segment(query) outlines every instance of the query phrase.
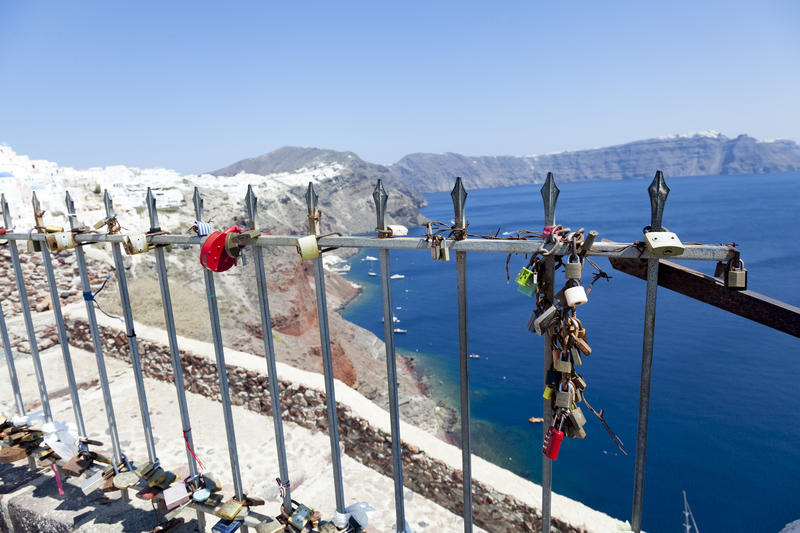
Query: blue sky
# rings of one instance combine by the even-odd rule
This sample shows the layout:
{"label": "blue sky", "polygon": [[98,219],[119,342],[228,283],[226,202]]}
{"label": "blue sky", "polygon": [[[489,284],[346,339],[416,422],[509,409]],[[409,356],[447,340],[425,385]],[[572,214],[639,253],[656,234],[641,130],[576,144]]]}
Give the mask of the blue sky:
{"label": "blue sky", "polygon": [[472,155],[529,154],[596,147],[669,134],[714,128],[730,136],[745,132],[760,138],[800,138],[800,2],[489,2],[155,2],[46,2],[0,0],[0,140],[22,153],[79,168],[104,165],[163,166],[189,172],[209,170],[286,145],[312,146],[354,151],[367,160],[388,164],[411,152],[458,152]]}

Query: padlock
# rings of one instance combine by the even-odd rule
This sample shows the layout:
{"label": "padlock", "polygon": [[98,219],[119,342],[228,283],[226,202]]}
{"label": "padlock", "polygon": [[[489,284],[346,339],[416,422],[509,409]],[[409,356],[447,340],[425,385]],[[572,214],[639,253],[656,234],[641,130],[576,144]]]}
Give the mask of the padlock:
{"label": "padlock", "polygon": [[289,524],[294,527],[300,530],[303,530],[308,522],[309,522],[313,514],[313,508],[300,504],[298,508],[294,510],[294,511],[289,519]]}
{"label": "padlock", "polygon": [[164,482],[167,478],[167,472],[160,467],[156,467],[149,475],[145,476],[147,480],[149,487],[154,487]]}
{"label": "padlock", "polygon": [[523,267],[520,271],[515,280],[518,285],[518,291],[528,296],[534,297],[536,295],[537,285],[537,274],[535,270],[531,270],[525,267]]}
{"label": "padlock", "polygon": [[560,447],[564,437],[564,432],[560,429],[563,427],[564,419],[562,414],[558,413],[553,419],[553,423],[550,427],[544,439],[542,449],[543,454],[552,460],[556,460],[560,451]]}
{"label": "padlock", "polygon": [[176,474],[167,471],[164,479],[159,483],[157,483],[153,486],[165,490],[170,487],[170,486],[176,479]]}
{"label": "padlock", "polygon": [[553,356],[553,369],[558,372],[565,373],[570,373],[572,370],[572,365],[567,356],[567,358],[564,357],[567,352],[559,350],[554,349],[552,354]]}
{"label": "padlock", "polygon": [[208,270],[216,272],[222,272],[226,271],[237,264],[238,255],[238,251],[234,251],[235,246],[231,246],[230,239],[233,234],[241,233],[243,229],[237,226],[232,226],[221,232],[217,230],[207,237],[202,246],[200,255],[201,265]]}
{"label": "padlock", "polygon": [[200,503],[206,502],[209,498],[211,494],[210,490],[206,488],[201,488],[194,491],[191,496],[193,501]]}
{"label": "padlock", "polygon": [[566,437],[574,439],[583,439],[587,436],[585,430],[581,427],[575,427],[571,422],[566,425]]}
{"label": "padlock", "polygon": [[571,382],[566,382],[566,390],[563,390],[565,383],[562,383],[559,388],[556,392],[555,398],[554,407],[569,408],[573,405],[574,393],[574,387]]}
{"label": "padlock", "polygon": [[544,390],[542,397],[545,399],[552,399],[555,389],[553,386],[547,385]]}
{"label": "padlock", "polygon": [[562,377],[561,373],[554,370],[548,370],[545,377],[545,384],[550,386],[554,388],[558,386],[561,381]]}
{"label": "padlock", "polygon": [[220,533],[232,533],[241,528],[242,522],[237,520],[230,520],[222,519],[215,524],[212,528],[212,531]]}
{"label": "padlock", "polygon": [[59,232],[57,233],[51,233],[46,235],[46,243],[51,251],[63,250],[75,248],[76,244],[72,232]]}
{"label": "padlock", "polygon": [[227,502],[215,513],[217,517],[221,518],[224,520],[234,520],[239,512],[243,508],[242,502],[232,499]]}
{"label": "padlock", "polygon": [[685,248],[675,233],[666,231],[648,232],[644,234],[645,243],[649,252],[656,257],[672,257],[684,254]]}
{"label": "padlock", "polygon": [[[285,531],[285,526],[277,520],[270,517],[266,517],[265,519],[258,524],[255,528],[256,533],[279,533]],[[319,532],[322,533],[322,525],[319,530]],[[335,532],[338,533],[338,529],[334,529]]]}
{"label": "padlock", "polygon": [[580,350],[573,346],[570,350],[570,356],[574,367],[581,366],[582,364],[582,358],[580,354]]}
{"label": "padlock", "polygon": [[715,270],[714,277],[719,278],[725,278],[728,269],[726,264],[721,261],[718,261],[715,267]]}
{"label": "padlock", "polygon": [[584,378],[580,375],[576,373],[571,376],[571,380],[577,390],[581,391],[585,390],[586,386],[586,382]]}
{"label": "padlock", "polygon": [[12,445],[4,447],[0,451],[0,463],[8,464],[22,460],[28,456],[28,452],[27,448],[21,445]]}
{"label": "padlock", "polygon": [[582,338],[577,336],[572,338],[573,343],[575,347],[579,350],[585,355],[591,355],[592,350],[588,343]]}
{"label": "padlock", "polygon": [[580,408],[574,405],[570,410],[569,417],[569,421],[577,428],[582,428],[586,424],[586,420]]}
{"label": "padlock", "polygon": [[148,239],[146,234],[134,234],[130,235],[126,235],[122,240],[123,247],[128,255],[134,255],[147,252],[149,249]]}
{"label": "padlock", "polygon": [[588,299],[584,288],[573,280],[574,285],[564,289],[564,296],[568,307],[575,307],[587,303]]}
{"label": "padlock", "polygon": [[439,259],[441,254],[440,251],[440,246],[439,241],[438,239],[434,237],[431,242],[431,256],[433,260],[437,260]]}
{"label": "padlock", "polygon": [[156,463],[149,462],[142,465],[135,470],[135,473],[141,478],[148,479],[154,471],[156,467]]}
{"label": "padlock", "polygon": [[[532,325],[533,327],[533,331],[540,336],[544,334],[547,330],[555,321],[558,317],[558,309],[554,306],[550,306],[548,309],[537,315],[535,310],[533,316],[530,318],[534,318]],[[530,330],[530,319],[528,329]]]}
{"label": "padlock", "polygon": [[[318,531],[320,533],[338,533],[339,529],[331,522],[324,521],[326,522],[321,522]],[[273,532],[267,531],[258,531],[258,533],[271,533]],[[275,530],[278,531],[283,531],[281,530]]]}
{"label": "padlock", "polygon": [[309,236],[302,237],[296,240],[296,248],[301,260],[308,260],[316,258],[320,255],[317,239],[316,235],[307,235]]}
{"label": "padlock", "polygon": [[103,471],[96,471],[93,475],[86,479],[81,485],[81,489],[84,494],[87,495],[96,490],[102,487],[104,482]]}
{"label": "padlock", "polygon": [[740,259],[737,265],[726,271],[725,278],[725,286],[730,289],[737,290],[747,290],[747,271],[744,267],[743,261]]}
{"label": "padlock", "polygon": [[215,493],[221,491],[222,487],[221,483],[217,477],[210,473],[202,473],[203,486],[208,489],[211,493]]}
{"label": "padlock", "polygon": [[573,254],[570,257],[568,262],[564,266],[565,279],[571,280],[580,280],[582,275],[582,271],[583,265],[578,256]]}
{"label": "padlock", "polygon": [[450,259],[450,254],[449,249],[447,245],[447,241],[446,240],[441,243],[440,250],[439,260],[442,261],[449,261]]}
{"label": "padlock", "polygon": [[390,236],[408,236],[408,230],[405,226],[401,225],[387,225],[386,230]]}
{"label": "padlock", "polygon": [[175,483],[164,490],[163,495],[165,504],[168,510],[171,510],[189,501],[190,495],[184,483]]}
{"label": "padlock", "polygon": [[26,244],[26,251],[30,253],[41,252],[41,242],[31,239],[30,234]]}

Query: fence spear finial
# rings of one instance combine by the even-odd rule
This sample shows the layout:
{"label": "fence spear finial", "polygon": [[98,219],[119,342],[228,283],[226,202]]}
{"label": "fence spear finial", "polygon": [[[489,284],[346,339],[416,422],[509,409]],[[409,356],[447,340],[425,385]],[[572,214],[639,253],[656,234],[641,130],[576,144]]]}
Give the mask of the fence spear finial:
{"label": "fence spear finial", "polygon": [[104,190],[103,201],[105,208],[107,217],[114,215],[113,201],[107,189]]}
{"label": "fence spear finial", "polygon": [[309,182],[308,188],[305,195],[307,205],[309,221],[309,227],[312,234],[319,235],[319,227],[318,200],[318,196],[313,186],[313,182]]}
{"label": "fence spear finial", "polygon": [[146,197],[146,201],[151,228],[150,229],[151,232],[156,232],[161,231],[156,206],[156,201],[154,196],[150,187],[148,187]]}
{"label": "fence spear finial", "polygon": [[557,200],[560,193],[560,191],[555,182],[554,176],[552,172],[548,172],[545,182],[541,189],[541,193],[544,204],[545,226],[554,225],[555,223],[555,213]]}
{"label": "fence spear finial", "polygon": [[467,192],[464,187],[461,177],[457,177],[455,184],[451,192],[451,197],[454,208],[454,224],[456,229],[460,229],[462,230],[466,228],[465,211],[465,204],[467,196]]}
{"label": "fence spear finial", "polygon": [[74,202],[69,191],[66,191],[65,197],[65,201],[69,223],[70,223],[70,229],[76,229],[77,225],[77,222]]}
{"label": "fence spear finial", "polygon": [[385,218],[388,195],[383,186],[381,179],[378,179],[374,190],[372,194],[376,208],[377,224],[377,230],[385,230]]}
{"label": "fence spear finial", "polygon": [[245,198],[245,205],[249,220],[250,220],[250,229],[256,229],[257,198],[253,190],[252,185],[248,185],[247,192]]}
{"label": "fence spear finial", "polygon": [[203,213],[203,199],[199,191],[198,187],[195,186],[193,192],[193,201],[195,212],[195,217],[197,221],[202,221]]}
{"label": "fence spear finial", "polygon": [[0,207],[2,208],[4,225],[7,230],[11,230],[12,219],[11,221],[11,216],[6,198],[4,193],[0,193]]}
{"label": "fence spear finial", "polygon": [[665,181],[662,170],[657,170],[653,180],[648,189],[651,205],[651,218],[650,231],[663,231],[662,221],[665,203],[670,190]]}

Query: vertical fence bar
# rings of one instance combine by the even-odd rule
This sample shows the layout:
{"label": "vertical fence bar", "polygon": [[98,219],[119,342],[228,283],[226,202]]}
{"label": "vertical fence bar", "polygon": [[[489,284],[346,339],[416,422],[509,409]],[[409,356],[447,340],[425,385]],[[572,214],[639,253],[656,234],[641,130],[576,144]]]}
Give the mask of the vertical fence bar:
{"label": "vertical fence bar", "polygon": [[[324,378],[326,393],[326,402],[334,479],[334,485],[337,511],[344,514],[344,496],[339,443],[338,417],[337,415],[331,349],[323,265],[321,256],[313,259],[317,310],[318,317]],[[318,197],[311,182],[306,193],[310,232],[315,235],[319,234],[318,220],[319,222]]]}
{"label": "vertical fence bar", "polygon": [[[283,502],[283,509],[288,515],[292,514],[291,493],[283,427],[279,385],[273,339],[262,247],[253,245],[253,258],[258,291],[259,307],[267,368],[274,428],[278,458],[278,464],[281,484],[285,487]],[[253,191],[252,186],[248,186],[245,202],[250,222],[250,229],[256,229],[257,199]]]}
{"label": "vertical fence bar", "polygon": [[[552,460],[542,453],[542,532],[550,533],[551,525],[552,468]],[[548,172],[546,180],[541,190],[544,206],[544,218],[545,226],[551,226],[555,224],[555,213],[557,201],[560,191],[556,185],[553,174]],[[544,260],[545,306],[553,305],[555,276],[554,272],[555,258],[547,255]],[[552,369],[552,359],[551,352],[552,340],[549,330],[544,336],[544,379],[546,383],[548,371]],[[553,415],[550,399],[543,399],[543,440],[551,424]]]}
{"label": "vertical fence bar", "polygon": [[[404,506],[402,456],[400,430],[400,422],[394,329],[394,318],[390,278],[390,261],[388,248],[379,250],[384,322],[384,332],[386,356],[389,406],[392,443],[393,473],[395,496],[396,522],[396,532],[405,533],[405,513]],[[388,196],[379,178],[372,196],[376,205],[377,227],[378,231],[386,231],[385,216]]]}
{"label": "vertical fence bar", "polygon": [[[84,252],[82,246],[76,246],[75,249],[87,315],[95,353],[101,389],[105,407],[109,433],[111,439],[115,462],[121,461],[122,452],[120,446],[107,372],[93,301],[93,295]],[[79,226],[76,219],[74,203],[68,191],[66,197],[66,206],[71,230],[76,230]],[[48,275],[52,277],[52,266],[48,258]],[[44,256],[47,247],[43,245],[42,250]],[[63,328],[63,317],[58,325]],[[56,316],[61,317],[60,306]],[[51,282],[55,284],[54,276]]]}
{"label": "vertical fence bar", "polygon": [[[124,320],[131,358],[133,370],[148,456],[149,462],[156,462],[157,458],[150,416],[137,341],[135,331],[123,259],[119,243],[110,243],[115,264],[115,268]],[[107,217],[115,216],[112,199],[106,189],[104,196],[104,204]]]}
{"label": "vertical fence bar", "polygon": [[[237,500],[243,501],[243,491],[231,404],[227,372],[221,333],[221,328],[213,272],[203,267],[203,272],[211,327],[212,337],[215,353],[218,378],[219,382],[228,449],[234,488]],[[195,187],[193,197],[196,220],[202,222],[203,212],[203,200],[197,187]]]}
{"label": "vertical fence bar", "polygon": [[[171,356],[171,362],[179,407],[183,435],[185,443],[189,470],[191,476],[197,474],[197,465],[192,451],[194,447],[183,376],[176,333],[164,252],[163,247],[157,247],[154,251],[164,314]],[[152,190],[148,186],[146,198],[151,233],[161,232],[156,206],[156,202]],[[197,514],[198,531],[205,531],[205,517],[203,512],[198,509]]]}
{"label": "vertical fence bar", "polygon": [[[47,277],[53,312],[55,317],[56,327],[63,359],[74,414],[78,432],[81,437],[86,437],[86,433],[73,365],[61,307],[59,291],[56,282],[50,252],[46,242],[41,242],[41,253],[45,272]],[[35,191],[32,196],[33,207],[36,214],[37,224],[41,219],[41,207]],[[39,229],[44,232],[44,227]]]}
{"label": "vertical fence bar", "polygon": [[[8,244],[13,266],[20,300],[21,310],[23,315],[29,341],[36,379],[45,420],[49,423],[53,420],[37,343],[21,266],[16,241],[9,239]],[[4,224],[8,229],[12,226],[12,220],[8,204],[3,193],[0,199],[2,204]],[[46,246],[46,243],[42,242],[42,246]]]}
{"label": "vertical fence bar", "polygon": [[3,311],[1,301],[0,303],[0,334],[2,338],[8,371],[18,415],[23,416],[25,413],[24,405],[18,380],[11,344]]}
{"label": "vertical fence bar", "polygon": [[[461,428],[462,452],[463,502],[464,533],[471,533],[473,528],[472,521],[473,511],[471,461],[470,404],[470,391],[468,345],[467,296],[466,265],[466,252],[456,251],[459,351]],[[457,177],[451,196],[454,207],[454,220],[457,239],[464,238],[463,233],[466,229],[465,210],[465,203],[467,195],[460,177]]]}
{"label": "vertical fence bar", "polygon": [[[648,425],[653,350],[659,262],[658,258],[648,258],[647,263],[647,279],[642,358],[637,435],[637,445],[634,482],[632,517],[631,522],[633,531],[637,533],[641,531]],[[663,231],[662,220],[666,200],[670,190],[665,182],[663,174],[659,169],[648,189],[651,205],[651,231]]]}

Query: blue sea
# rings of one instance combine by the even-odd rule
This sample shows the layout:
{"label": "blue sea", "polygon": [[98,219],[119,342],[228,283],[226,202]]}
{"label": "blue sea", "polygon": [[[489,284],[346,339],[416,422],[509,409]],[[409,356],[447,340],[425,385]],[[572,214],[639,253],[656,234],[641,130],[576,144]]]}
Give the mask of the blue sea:
{"label": "blue sea", "polygon": [[[699,527],[704,532],[776,532],[800,515],[800,340],[667,290],[658,291],[643,526],[649,532],[679,531],[683,520],[682,490],[686,490]],[[542,416],[543,340],[525,329],[534,301],[518,292],[512,278],[526,260],[521,256],[511,257],[511,284],[506,282],[505,255],[472,253],[468,257],[469,349],[481,358],[470,360],[473,452],[536,483],[541,482],[541,426],[528,423],[529,416]],[[578,309],[593,350],[580,369],[588,384],[586,393],[594,409],[605,409],[607,421],[624,442],[628,455],[619,454],[599,422],[587,412],[586,440],[565,440],[553,470],[553,490],[623,520],[630,520],[632,497],[645,294],[645,282],[613,270],[607,260],[597,258],[598,265],[614,279],[597,281],[587,304]],[[671,190],[663,222],[685,242],[737,243],[749,273],[749,289],[800,307],[800,248],[796,231],[799,226],[800,172],[749,176],[666,177]],[[391,253],[392,272],[406,276],[392,282],[395,313],[407,335],[396,335],[397,349],[414,357],[417,365],[429,377],[434,395],[458,407],[458,350],[455,257],[448,263],[432,261],[426,251]],[[565,226],[598,230],[600,237],[622,242],[639,241],[650,218],[649,179],[560,184],[556,221]],[[467,217],[473,234],[524,229],[541,230],[543,215],[540,185],[476,190],[468,190]],[[377,262],[365,261],[366,252],[352,258],[349,278],[365,286],[363,294],[345,310],[345,317],[382,337],[380,291]],[[449,223],[454,216],[449,192],[430,194],[424,216]],[[685,261],[691,267],[713,275],[714,263]]]}

